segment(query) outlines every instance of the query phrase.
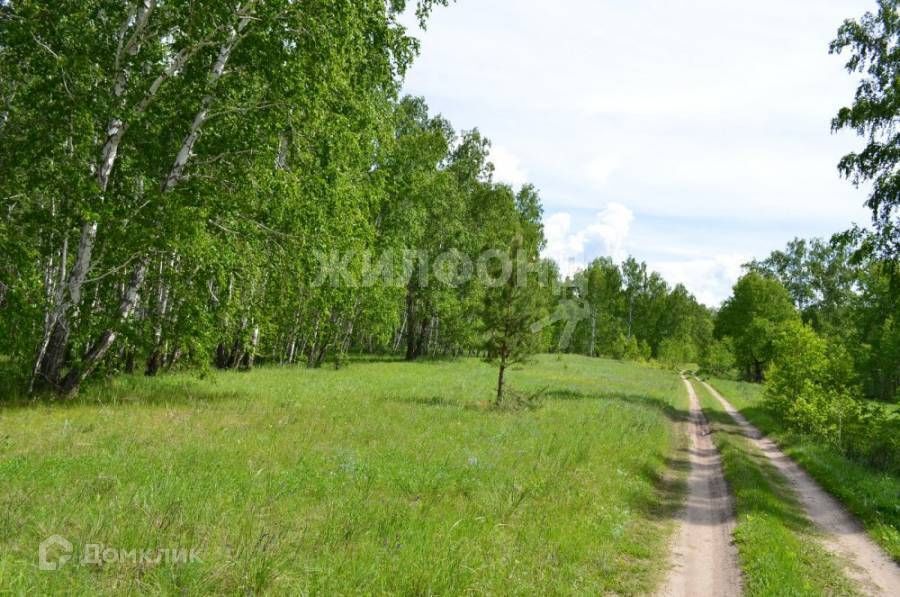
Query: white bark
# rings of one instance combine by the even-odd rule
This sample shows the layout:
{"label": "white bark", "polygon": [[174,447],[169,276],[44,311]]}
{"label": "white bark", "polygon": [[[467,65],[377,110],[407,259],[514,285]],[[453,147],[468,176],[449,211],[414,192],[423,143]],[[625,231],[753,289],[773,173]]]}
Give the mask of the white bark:
{"label": "white bark", "polygon": [[[49,306],[45,311],[43,333],[38,349],[28,388],[28,394],[33,393],[35,383],[39,375],[50,340],[53,329],[56,324],[63,298],[62,291],[65,285],[64,274],[60,276],[59,282],[55,281],[55,268],[52,255],[47,261],[44,271],[44,285]],[[67,239],[65,239],[63,249],[61,253],[63,256],[67,251]]]}
{"label": "white bark", "polygon": [[[155,7],[156,0],[141,0],[138,6],[130,9],[118,32],[118,46],[115,58],[113,96],[118,99],[123,96],[127,88],[128,76],[126,68],[122,64],[126,54],[135,55],[139,50],[151,13]],[[112,117],[107,125],[106,130],[106,140],[101,150],[101,157],[99,166],[97,170],[97,183],[102,193],[106,191],[111,173],[116,161],[119,146],[127,129],[126,125],[119,117]],[[131,34],[127,35],[130,28]]]}
{"label": "white bark", "polygon": [[[67,375],[62,385],[62,390],[68,394],[77,391],[80,383],[90,375],[102,360],[117,338],[118,334],[114,326],[104,331],[98,340],[88,351],[79,367],[74,367]],[[136,267],[128,284],[124,289],[118,312],[118,325],[130,318],[136,307],[139,296],[139,290],[143,283],[147,268],[146,262],[140,262]]]}
{"label": "white bark", "polygon": [[69,314],[80,306],[82,289],[90,267],[92,250],[96,239],[97,225],[94,221],[83,225],[74,265],[67,275],[66,266],[68,259],[68,238],[64,236],[59,254],[60,260],[58,268],[54,268],[51,259],[45,278],[48,293],[49,303],[45,316],[44,332],[38,350],[29,386],[29,394],[33,391],[35,382],[39,376],[45,376],[49,382],[56,383],[59,366],[61,365],[64,346],[68,339]]}
{"label": "white bark", "polygon": [[289,365],[293,364],[295,356],[296,346],[296,338],[293,338],[290,344],[287,362]]}
{"label": "white bark", "polygon": [[401,326],[395,337],[393,348],[394,353],[398,351],[406,330],[407,323],[408,319],[408,310],[405,310],[404,314],[404,318]]}
{"label": "white bark", "polygon": [[184,48],[175,54],[168,66],[157,77],[151,84],[144,96],[135,108],[135,113],[139,114],[145,111],[149,106],[164,83],[169,79],[175,76],[182,70],[189,59],[195,55],[197,51],[206,45],[207,41],[202,41],[192,46]]}
{"label": "white bark", "polygon": [[[129,124],[114,116],[107,126],[107,137],[101,152],[100,166],[97,171],[97,181],[102,193],[106,191],[109,179],[117,158],[119,146],[128,128]],[[149,88],[133,111],[135,116],[142,114],[151,104],[162,85],[180,71],[191,56],[199,49],[200,45],[189,48],[185,48],[175,55],[166,69],[154,79]],[[125,91],[124,89],[114,91],[118,95]]]}
{"label": "white bark", "polygon": [[109,178],[118,154],[118,149],[126,130],[125,124],[119,118],[113,118],[108,125],[106,133],[107,137],[106,141],[101,151],[101,159],[97,174],[97,182],[101,192],[105,192],[108,186]]}
{"label": "white bark", "polygon": [[[127,81],[122,64],[125,54],[136,55],[139,51],[143,33],[149,21],[149,17],[156,4],[156,0],[141,0],[137,6],[131,6],[118,32],[118,45],[116,55],[115,66],[118,88],[118,81]],[[129,29],[133,30],[129,37],[128,33]],[[122,93],[116,93],[117,98]]]}
{"label": "white bark", "polygon": [[140,51],[140,47],[143,37],[144,31],[149,21],[150,16],[156,5],[156,0],[142,0],[137,10],[132,34],[124,44],[123,48],[124,52],[130,55],[135,55]]}
{"label": "white bark", "polygon": [[75,262],[68,278],[68,283],[69,301],[71,306],[77,307],[81,300],[81,290],[90,267],[93,247],[96,239],[97,227],[97,222],[87,222],[82,228],[78,251]]}
{"label": "white bark", "polygon": [[241,34],[249,24],[252,19],[254,1],[249,3],[239,20],[238,25],[230,30],[226,39],[220,47],[217,58],[211,70],[208,85],[208,93],[204,96],[191,124],[189,131],[182,144],[176,156],[172,167],[162,185],[163,192],[171,191],[182,179],[184,175],[184,169],[193,154],[193,149],[200,136],[203,127],[209,117],[209,110],[215,98],[214,91],[224,73],[233,51],[241,38]]}
{"label": "white bark", "polygon": [[254,366],[256,353],[258,348],[260,335],[260,329],[258,325],[255,325],[251,336],[251,346],[250,351],[248,357],[248,367],[251,368]]}
{"label": "white bark", "polygon": [[147,268],[146,262],[141,262],[136,267],[128,286],[126,288],[119,306],[119,316],[120,320],[126,320],[133,314],[139,297],[139,291],[145,277]]}
{"label": "white bark", "polygon": [[282,133],[279,137],[279,143],[278,152],[276,158],[275,166],[277,170],[287,170],[287,160],[289,148],[289,137],[287,133]]}

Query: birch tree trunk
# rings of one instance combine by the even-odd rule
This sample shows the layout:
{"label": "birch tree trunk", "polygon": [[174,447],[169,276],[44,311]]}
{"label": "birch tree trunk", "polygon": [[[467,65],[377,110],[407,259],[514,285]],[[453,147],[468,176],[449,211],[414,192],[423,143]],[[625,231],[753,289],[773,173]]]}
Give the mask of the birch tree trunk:
{"label": "birch tree trunk", "polygon": [[[148,262],[144,259],[136,269],[124,293],[117,320],[94,342],[80,364],[74,365],[61,382],[60,375],[68,347],[70,311],[80,304],[81,290],[91,265],[91,255],[97,235],[98,222],[90,221],[84,225],[79,246],[79,253],[67,284],[69,300],[61,302],[43,356],[36,368],[37,373],[68,396],[76,393],[79,385],[97,366],[112,346],[118,334],[115,328],[130,316],[136,305]],[[240,39],[239,35],[250,23],[253,0],[244,13],[238,8],[239,18],[237,27],[230,30],[213,66],[208,85],[210,92],[205,96],[200,109],[192,122],[191,131],[177,154],[174,165],[163,186],[163,192],[171,191],[181,179],[202,126],[208,117],[208,110],[213,98],[212,92],[223,74],[232,51]],[[127,75],[120,64],[126,53],[135,53],[141,42],[150,16],[156,4],[156,0],[141,0],[140,5],[125,20],[120,31],[114,78],[113,97],[122,97],[126,89]],[[106,128],[106,138],[101,149],[96,178],[101,200],[107,189],[128,124],[119,117],[112,117]],[[132,111],[135,116],[143,113],[152,103],[162,85],[177,74],[197,51],[207,44],[205,39],[178,52],[161,74],[156,77],[145,94]],[[130,29],[132,34],[125,38]]]}
{"label": "birch tree trunk", "polygon": [[[98,221],[87,221],[82,226],[75,263],[64,284],[61,283],[51,306],[45,335],[37,355],[29,392],[34,390],[36,378],[44,385],[69,392],[66,386],[72,380],[61,380],[61,372],[68,350],[70,330],[74,311],[80,306],[82,289],[92,264],[92,257],[98,229]],[[121,65],[125,53],[135,53],[157,0],[142,0],[139,6],[130,9],[118,32],[118,46],[115,62],[113,96],[119,98],[124,94],[127,77]],[[112,170],[118,155],[118,149],[126,130],[125,125],[120,119],[113,117],[106,128],[106,140],[101,149],[96,181],[101,196],[106,192]],[[64,273],[67,260],[66,250],[68,239],[64,237],[60,269]],[[128,36],[129,28],[133,32]]]}
{"label": "birch tree trunk", "polygon": [[254,367],[257,350],[259,345],[260,331],[259,325],[255,325],[251,337],[250,349],[246,358],[246,367],[248,370]]}
{"label": "birch tree trunk", "polygon": [[589,356],[594,358],[595,354],[596,328],[596,312],[592,307],[591,312],[591,332],[590,347]]}
{"label": "birch tree trunk", "polygon": [[43,387],[61,388],[61,373],[69,346],[70,329],[73,313],[81,305],[82,291],[89,269],[97,232],[97,222],[88,222],[82,226],[75,262],[70,272],[66,275],[67,250],[68,240],[64,238],[60,255],[60,278],[51,303],[43,342],[39,349],[30,388],[32,392],[37,382]]}
{"label": "birch tree trunk", "polygon": [[136,267],[129,282],[126,286],[121,299],[115,324],[106,329],[89,349],[87,353],[78,365],[72,367],[61,384],[61,389],[64,394],[69,395],[76,393],[81,382],[94,371],[112,346],[118,334],[116,327],[130,317],[136,306],[139,294],[139,290],[143,283],[147,267],[146,262],[141,262]]}
{"label": "birch tree trunk", "polygon": [[210,109],[215,98],[215,90],[224,73],[232,53],[239,42],[242,34],[252,20],[252,12],[256,0],[252,0],[242,12],[239,8],[239,19],[236,27],[231,28],[225,42],[220,46],[217,58],[213,66],[209,77],[208,92],[203,98],[190,126],[189,131],[182,144],[176,156],[172,166],[162,185],[163,192],[171,191],[184,177],[184,169],[192,156],[194,147],[200,136],[203,127],[209,117]]}

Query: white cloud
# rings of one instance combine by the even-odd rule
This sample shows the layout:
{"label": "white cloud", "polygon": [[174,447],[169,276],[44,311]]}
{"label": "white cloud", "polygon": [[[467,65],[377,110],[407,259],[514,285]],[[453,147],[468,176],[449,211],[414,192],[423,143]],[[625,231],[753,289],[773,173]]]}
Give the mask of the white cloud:
{"label": "white cloud", "polygon": [[751,260],[749,255],[723,254],[714,257],[652,262],[648,264],[651,269],[660,273],[672,285],[681,283],[702,303],[712,307],[718,307],[731,293],[732,287],[742,273],[741,265]]}
{"label": "white cloud", "polygon": [[565,276],[570,276],[584,266],[583,260],[584,254],[584,238],[582,234],[572,232],[572,218],[570,214],[565,212],[558,212],[544,218],[545,234],[547,241],[544,256],[553,260],[559,265],[561,274]]}
{"label": "white cloud", "polygon": [[602,255],[611,257],[616,261],[620,261],[626,258],[625,244],[634,219],[634,213],[622,204],[612,202],[608,204],[602,211],[598,213],[595,222],[588,226],[586,230],[586,239],[591,240],[597,240],[602,242],[604,250]]}
{"label": "white cloud", "polygon": [[826,236],[871,218],[864,206],[867,188],[857,189],[837,175],[839,158],[864,144],[852,132],[832,135],[829,122],[838,109],[852,100],[856,82],[842,67],[848,56],[829,56],[828,46],[841,22],[873,8],[873,0],[760,0],[740,3],[717,0],[569,0],[552,4],[536,0],[460,0],[435,12],[422,39],[422,53],[407,76],[406,91],[425,96],[435,112],[441,112],[460,129],[478,128],[496,144],[497,179],[519,185],[527,179],[541,189],[547,214],[549,250],[556,260],[583,265],[591,255],[617,252],[597,236],[603,232],[596,213],[613,198],[627,198],[628,208],[639,215],[627,244],[632,254],[682,281],[699,277],[689,288],[713,305],[727,295],[736,262],[764,256],[796,236]]}
{"label": "white cloud", "polygon": [[585,169],[585,177],[592,183],[595,188],[599,189],[605,186],[608,182],[611,175],[619,168],[621,161],[617,156],[607,155],[597,155],[590,160]]}
{"label": "white cloud", "polygon": [[545,218],[545,233],[548,243],[543,255],[557,262],[563,275],[568,277],[586,266],[588,261],[594,257],[605,256],[611,257],[615,261],[622,261],[627,255],[625,246],[634,218],[632,211],[622,204],[613,202],[606,205],[587,226],[573,228],[571,213],[563,212],[554,213]]}
{"label": "white cloud", "polygon": [[673,286],[682,284],[702,303],[711,307],[718,307],[731,293],[732,287],[742,273],[742,265],[753,259],[751,254],[723,253],[708,258],[707,251],[679,246],[643,246],[644,242],[630,238],[635,218],[633,212],[626,206],[614,202],[606,205],[587,226],[579,226],[577,220],[569,212],[555,212],[545,218],[545,233],[548,243],[543,255],[557,262],[562,276],[570,276],[585,268],[590,261],[597,257],[605,256],[620,264],[629,254],[629,245],[650,251],[657,255],[657,259],[650,259],[648,263],[650,270],[658,272]]}
{"label": "white cloud", "polygon": [[494,179],[500,182],[506,183],[516,187],[522,186],[528,182],[528,175],[517,156],[501,145],[494,145],[491,149],[490,156],[490,160],[494,165],[495,169],[494,174]]}

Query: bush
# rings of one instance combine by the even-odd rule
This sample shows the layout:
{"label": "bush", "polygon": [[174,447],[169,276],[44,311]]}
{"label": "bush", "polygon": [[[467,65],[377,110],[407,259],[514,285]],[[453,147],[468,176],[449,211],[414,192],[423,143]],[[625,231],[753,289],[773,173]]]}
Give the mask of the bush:
{"label": "bush", "polygon": [[732,338],[726,337],[721,340],[714,340],[707,344],[704,354],[701,355],[700,364],[704,372],[716,377],[732,378],[736,364],[733,345]]}
{"label": "bush", "polygon": [[665,339],[660,343],[658,351],[658,360],[662,363],[671,367],[675,367],[696,361],[696,351],[692,339],[685,337],[671,337]]}
{"label": "bush", "polygon": [[764,396],[768,408],[793,431],[814,436],[835,446],[842,452],[882,468],[895,471],[900,468],[900,419],[882,407],[854,398],[862,393],[853,383],[852,366],[846,351],[840,346],[830,345],[807,326],[798,322],[787,322],[773,336],[774,356]]}

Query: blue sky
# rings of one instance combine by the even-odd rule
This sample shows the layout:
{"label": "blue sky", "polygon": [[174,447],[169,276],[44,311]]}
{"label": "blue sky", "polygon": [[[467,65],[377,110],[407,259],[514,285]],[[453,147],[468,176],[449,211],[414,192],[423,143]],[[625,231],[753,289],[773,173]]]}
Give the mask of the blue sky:
{"label": "blue sky", "polygon": [[407,77],[405,92],[425,96],[433,112],[445,115],[457,129],[479,128],[492,142],[496,179],[516,185],[532,181],[542,192],[549,245],[546,253],[570,272],[597,256],[635,255],[674,283],[684,283],[701,301],[714,306],[727,297],[743,263],[781,247],[793,237],[825,236],[870,219],[863,205],[867,192],[838,177],[836,165],[842,155],[862,145],[852,134],[830,134],[830,120],[839,107],[851,101],[855,82],[843,69],[844,57],[828,55],[828,46],[842,20],[873,9],[875,0],[681,0],[558,0],[459,0],[455,5],[435,10],[426,32],[418,32],[423,51]]}

